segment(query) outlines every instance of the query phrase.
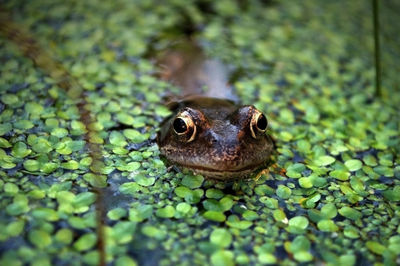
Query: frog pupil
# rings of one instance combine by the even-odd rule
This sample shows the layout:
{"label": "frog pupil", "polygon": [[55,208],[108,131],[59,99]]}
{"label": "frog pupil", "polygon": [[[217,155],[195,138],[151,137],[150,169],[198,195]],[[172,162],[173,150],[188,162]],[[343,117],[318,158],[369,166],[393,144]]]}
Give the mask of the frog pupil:
{"label": "frog pupil", "polygon": [[187,131],[187,126],[185,122],[182,118],[176,118],[173,123],[173,125],[175,132],[179,134],[183,133]]}
{"label": "frog pupil", "polygon": [[257,128],[261,130],[265,130],[267,126],[267,122],[266,118],[263,114],[261,115],[260,115],[257,121]]}

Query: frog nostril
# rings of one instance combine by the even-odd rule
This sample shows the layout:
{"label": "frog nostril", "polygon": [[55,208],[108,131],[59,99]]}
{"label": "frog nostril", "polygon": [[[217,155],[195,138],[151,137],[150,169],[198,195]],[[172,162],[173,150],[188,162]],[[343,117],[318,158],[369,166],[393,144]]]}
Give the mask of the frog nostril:
{"label": "frog nostril", "polygon": [[215,144],[219,141],[216,139],[212,139],[211,142],[213,144]]}

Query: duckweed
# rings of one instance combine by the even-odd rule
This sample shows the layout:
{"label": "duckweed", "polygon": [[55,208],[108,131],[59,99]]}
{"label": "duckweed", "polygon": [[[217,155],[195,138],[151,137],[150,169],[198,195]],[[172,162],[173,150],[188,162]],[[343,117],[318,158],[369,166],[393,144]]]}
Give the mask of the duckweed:
{"label": "duckweed", "polygon": [[[270,3],[265,1],[209,1],[205,3],[179,0],[163,4],[153,1],[91,1],[71,7],[67,2],[33,0],[27,5],[21,1],[12,1],[4,5],[19,29],[24,29],[81,84],[84,91],[80,98],[70,97],[56,77],[65,71],[51,64],[38,67],[6,35],[0,34],[0,192],[0,265],[99,264],[102,254],[97,244],[100,235],[104,239],[106,263],[118,265],[256,265],[261,264],[394,265],[399,263],[400,231],[399,222],[400,181],[399,94],[396,90],[400,81],[397,69],[399,59],[398,36],[395,25],[399,17],[399,3],[380,2],[382,51],[383,95],[379,100],[374,95],[371,7],[354,1],[283,1]],[[225,183],[214,181],[184,170],[180,173],[161,160],[156,143],[157,131],[162,120],[172,114],[162,102],[173,94],[179,95],[180,90],[154,77],[160,70],[153,60],[151,51],[165,48],[171,36],[194,23],[198,30],[195,35],[209,56],[224,61],[236,74],[232,84],[243,104],[254,104],[268,116],[269,132],[276,140],[277,149],[270,172],[254,179]],[[93,119],[88,126],[81,115],[84,109]],[[89,144],[100,144],[98,154],[93,154]],[[98,231],[100,213],[104,227]]]}
{"label": "duckweed", "polygon": [[232,237],[228,230],[222,228],[218,228],[214,230],[213,231],[210,235],[210,242],[220,247],[224,248],[229,247],[232,241]]}
{"label": "duckweed", "polygon": [[166,207],[158,209],[156,212],[156,214],[158,217],[165,218],[172,218],[174,216],[175,212],[175,208],[172,206],[166,206]]}

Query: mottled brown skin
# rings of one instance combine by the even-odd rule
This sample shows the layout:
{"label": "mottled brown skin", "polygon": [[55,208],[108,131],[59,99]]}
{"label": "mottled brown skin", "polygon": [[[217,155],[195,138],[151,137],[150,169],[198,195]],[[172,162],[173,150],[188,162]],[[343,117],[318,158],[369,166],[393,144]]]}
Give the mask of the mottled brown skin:
{"label": "mottled brown skin", "polygon": [[[235,99],[232,89],[228,86],[226,71],[220,62],[208,60],[203,56],[197,47],[190,46],[185,48],[183,52],[175,51],[169,53],[160,61],[164,71],[161,78],[183,89],[182,99],[168,105],[174,114],[164,121],[158,134],[157,141],[162,155],[172,164],[189,169],[196,173],[215,179],[226,180],[248,177],[255,171],[265,166],[274,148],[273,139],[263,130],[259,130],[254,126],[255,120],[261,113],[252,105],[239,106],[232,101],[223,98]],[[174,120],[182,116],[194,127],[189,127],[186,133],[178,134],[174,129]],[[208,91],[202,91],[201,87],[207,87]]]}
{"label": "mottled brown skin", "polygon": [[[264,166],[271,154],[274,146],[271,138],[268,134],[260,132],[256,132],[256,138],[252,137],[250,127],[251,118],[256,108],[250,105],[240,106],[235,105],[232,101],[214,98],[197,98],[182,101],[176,104],[175,109],[175,114],[169,118],[163,123],[158,136],[158,144],[162,154],[173,164],[191,169],[194,172],[208,177],[225,180],[247,177],[256,170]],[[186,110],[197,115],[194,120],[197,131],[194,140],[188,143],[184,137],[177,135],[173,128],[173,122],[177,114]]]}

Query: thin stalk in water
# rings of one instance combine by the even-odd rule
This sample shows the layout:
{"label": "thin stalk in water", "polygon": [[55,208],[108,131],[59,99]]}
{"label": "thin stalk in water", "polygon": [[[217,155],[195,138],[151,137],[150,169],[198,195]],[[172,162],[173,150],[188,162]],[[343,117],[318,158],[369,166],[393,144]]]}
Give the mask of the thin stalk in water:
{"label": "thin stalk in water", "polygon": [[381,89],[381,74],[380,53],[379,32],[378,2],[378,0],[372,0],[373,8],[373,17],[374,35],[374,39],[375,59],[375,93],[377,97],[381,97],[382,94]]}

